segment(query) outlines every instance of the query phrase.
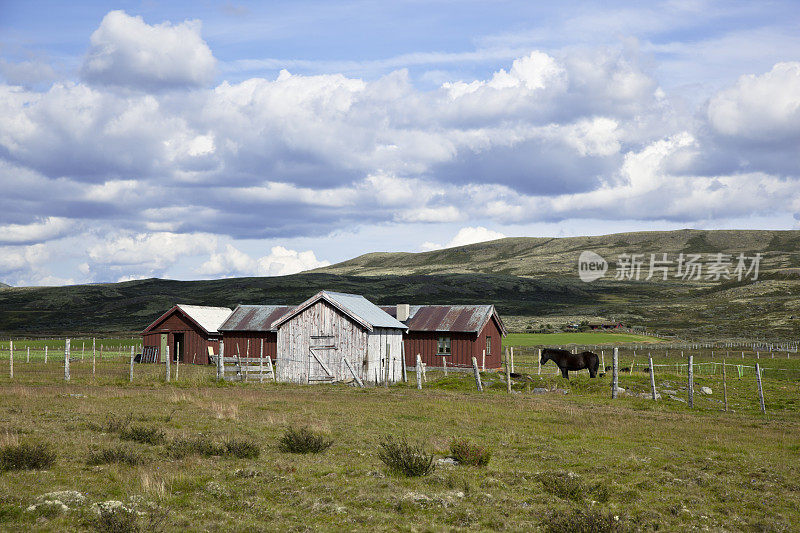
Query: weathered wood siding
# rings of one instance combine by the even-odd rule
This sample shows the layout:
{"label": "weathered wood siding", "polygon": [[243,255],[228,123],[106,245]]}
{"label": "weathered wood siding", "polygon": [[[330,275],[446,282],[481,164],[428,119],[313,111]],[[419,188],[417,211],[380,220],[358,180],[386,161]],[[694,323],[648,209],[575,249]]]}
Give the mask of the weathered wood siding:
{"label": "weathered wood siding", "polygon": [[400,354],[402,338],[402,330],[377,328],[371,333],[340,311],[325,301],[320,300],[278,327],[277,377],[279,381],[299,383],[317,383],[352,379],[352,375],[343,360],[345,357],[364,382],[374,383],[380,371],[385,371],[387,343],[395,363],[389,366],[395,381],[401,378]]}
{"label": "weathered wood siding", "polygon": [[[225,331],[223,334],[223,340],[225,345],[226,355],[231,357],[239,354],[242,357],[258,358],[261,354],[261,342],[264,341],[264,358],[269,357],[275,361],[277,353],[277,332],[243,331]],[[249,342],[249,352],[248,349],[248,340]],[[237,346],[239,350],[237,353]]]}
{"label": "weathered wood siding", "polygon": [[402,379],[402,341],[403,334],[402,330],[386,328],[375,328],[368,336],[368,362],[366,370],[367,377],[362,376],[362,380],[377,383],[384,383],[387,370],[386,365],[390,365],[388,369],[390,382],[396,382]]}
{"label": "weathered wood siding", "polygon": [[[208,364],[208,346],[212,346],[215,354],[219,351],[219,335],[213,335],[208,338],[203,330],[192,323],[181,313],[175,310],[152,329],[143,335],[143,345],[161,348],[161,335],[165,333],[168,335],[168,344],[171,354],[175,352],[175,333],[182,333],[184,337],[183,356],[181,363]],[[160,359],[164,363],[164,354],[159,353]]]}

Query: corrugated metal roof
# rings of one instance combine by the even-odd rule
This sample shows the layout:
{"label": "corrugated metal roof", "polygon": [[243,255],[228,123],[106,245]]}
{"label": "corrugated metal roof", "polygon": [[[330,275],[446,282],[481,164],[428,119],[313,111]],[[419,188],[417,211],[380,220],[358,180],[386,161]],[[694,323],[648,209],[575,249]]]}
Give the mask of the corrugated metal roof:
{"label": "corrugated metal roof", "polygon": [[276,320],[292,310],[294,306],[278,305],[238,305],[228,318],[219,328],[220,331],[275,331],[273,324]]}
{"label": "corrugated metal roof", "polygon": [[[494,314],[498,322],[501,332],[505,335],[505,328],[493,305],[410,305],[409,319],[405,322],[410,331],[440,331],[463,332],[478,332]],[[384,306],[380,308],[392,316],[396,317],[397,306]]]}
{"label": "corrugated metal roof", "polygon": [[370,331],[376,327],[407,330],[407,326],[397,320],[361,295],[349,294],[323,290],[293,309],[275,322],[273,326],[277,327],[319,300],[324,299],[350,316]]}
{"label": "corrugated metal roof", "polygon": [[397,328],[405,330],[407,326],[397,320],[379,307],[360,295],[334,292],[328,291],[323,291],[323,294],[327,296],[338,304],[374,327]]}
{"label": "corrugated metal roof", "polygon": [[196,322],[209,333],[218,333],[218,329],[222,324],[231,314],[231,309],[222,307],[214,307],[178,304],[177,307]]}

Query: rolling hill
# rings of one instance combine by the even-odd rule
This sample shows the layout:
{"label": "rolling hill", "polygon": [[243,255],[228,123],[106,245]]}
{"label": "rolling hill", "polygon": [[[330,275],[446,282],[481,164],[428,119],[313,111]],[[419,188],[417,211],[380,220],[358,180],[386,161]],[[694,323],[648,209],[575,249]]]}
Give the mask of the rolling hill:
{"label": "rolling hill", "polygon": [[[671,232],[645,232],[557,239],[513,238],[424,253],[374,253],[310,272],[280,277],[239,278],[190,282],[154,279],[118,283],[36,288],[5,288],[0,291],[0,332],[5,335],[19,335],[138,332],[174,303],[231,306],[241,303],[298,303],[322,288],[362,294],[378,304],[417,303],[494,303],[513,330],[547,323],[561,323],[593,317],[610,317],[662,332],[694,337],[795,338],[800,334],[800,231],[716,231],[684,230]],[[578,254],[588,248],[613,261],[622,253],[662,254],[695,253],[763,253],[759,280],[687,281],[676,277],[667,281],[615,280],[612,275],[588,284],[578,280],[576,267]]]}

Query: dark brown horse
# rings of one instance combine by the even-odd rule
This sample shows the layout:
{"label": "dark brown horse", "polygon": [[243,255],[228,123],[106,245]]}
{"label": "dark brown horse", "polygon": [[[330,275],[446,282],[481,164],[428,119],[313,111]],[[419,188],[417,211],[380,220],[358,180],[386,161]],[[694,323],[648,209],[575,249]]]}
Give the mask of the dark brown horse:
{"label": "dark brown horse", "polygon": [[541,358],[540,362],[543,366],[548,360],[552,360],[559,368],[564,378],[569,378],[568,371],[576,371],[584,369],[588,369],[591,378],[596,378],[599,366],[599,358],[597,354],[587,351],[575,355],[567,350],[560,349],[544,348],[541,352]]}

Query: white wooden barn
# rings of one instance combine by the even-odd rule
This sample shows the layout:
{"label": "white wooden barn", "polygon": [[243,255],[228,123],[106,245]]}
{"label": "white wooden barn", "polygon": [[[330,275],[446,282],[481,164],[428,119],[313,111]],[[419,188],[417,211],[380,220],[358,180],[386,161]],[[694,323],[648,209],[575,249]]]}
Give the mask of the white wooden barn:
{"label": "white wooden barn", "polygon": [[403,333],[407,331],[406,326],[360,295],[321,291],[276,321],[273,325],[278,328],[276,371],[278,381],[301,383],[311,383],[359,380],[365,383],[384,383],[388,377],[389,383],[402,380],[403,348]]}

